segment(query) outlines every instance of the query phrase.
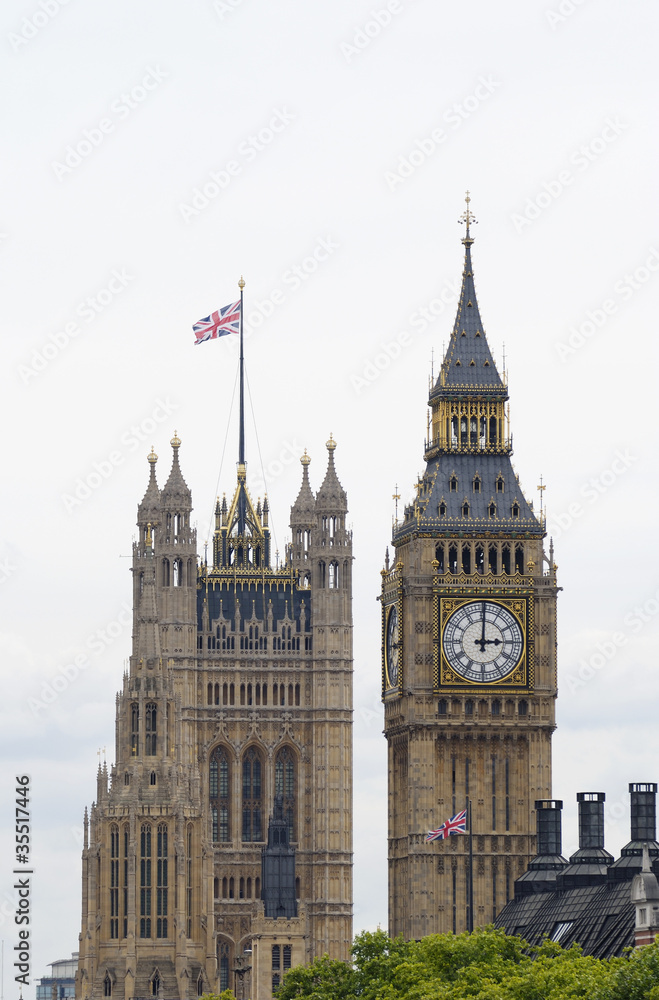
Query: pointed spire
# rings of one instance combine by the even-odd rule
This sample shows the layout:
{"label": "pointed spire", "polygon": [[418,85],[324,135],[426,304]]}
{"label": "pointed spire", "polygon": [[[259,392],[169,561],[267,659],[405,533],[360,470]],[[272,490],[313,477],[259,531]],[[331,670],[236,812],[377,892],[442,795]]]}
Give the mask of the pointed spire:
{"label": "pointed spire", "polygon": [[191,505],[191,492],[183,478],[179,462],[178,452],[181,445],[180,439],[175,430],[175,435],[170,441],[173,451],[173,458],[171,470],[167,482],[163,488],[161,495],[163,502],[177,501],[186,505]]}
{"label": "pointed spire", "polygon": [[334,452],[337,446],[331,433],[330,438],[326,445],[329,454],[328,465],[325,477],[316,497],[317,503],[324,507],[330,505],[335,509],[339,508],[347,511],[347,496],[337,476],[334,463]]}
{"label": "pointed spire", "polygon": [[146,519],[155,520],[154,514],[158,509],[160,505],[160,491],[157,484],[155,468],[158,458],[152,445],[151,451],[147,457],[150,468],[149,480],[145,494],[138,507],[138,518],[141,522]]}
{"label": "pointed spire", "polygon": [[304,453],[300,460],[303,469],[302,482],[297,498],[291,509],[291,519],[297,514],[298,517],[307,514],[313,514],[315,510],[315,499],[309,483],[309,465],[311,460],[305,447]]}
{"label": "pointed spire", "polygon": [[506,396],[507,391],[498,371],[487,341],[477,302],[471,256],[471,248],[474,242],[470,228],[476,221],[470,209],[470,197],[467,191],[466,199],[467,207],[460,221],[465,224],[466,231],[462,241],[465,251],[461,290],[455,322],[447,350],[431,395],[431,400],[442,394],[441,390],[472,390],[477,386],[481,391]]}

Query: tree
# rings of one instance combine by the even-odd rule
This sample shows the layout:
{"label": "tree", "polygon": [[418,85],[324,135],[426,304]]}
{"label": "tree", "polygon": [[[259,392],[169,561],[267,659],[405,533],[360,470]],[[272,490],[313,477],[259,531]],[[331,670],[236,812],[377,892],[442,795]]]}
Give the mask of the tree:
{"label": "tree", "polygon": [[324,957],[305,967],[297,967],[286,974],[276,1000],[659,1000],[659,948],[655,943],[626,957],[601,960],[583,955],[577,944],[566,950],[548,940],[533,949],[522,939],[490,927],[459,935],[433,935],[418,941],[405,942],[402,938],[392,940],[382,931],[361,933],[355,940],[352,951],[353,963],[344,963]]}

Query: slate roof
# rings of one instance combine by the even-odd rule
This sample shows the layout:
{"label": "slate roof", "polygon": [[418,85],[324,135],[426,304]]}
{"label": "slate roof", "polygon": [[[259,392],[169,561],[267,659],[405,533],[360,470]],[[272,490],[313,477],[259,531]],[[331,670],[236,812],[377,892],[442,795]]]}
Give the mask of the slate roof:
{"label": "slate roof", "polygon": [[485,333],[480,314],[476,295],[471,257],[472,238],[468,236],[463,240],[465,252],[461,291],[455,322],[442,367],[430,397],[431,401],[442,395],[471,394],[476,390],[489,396],[494,395],[507,398],[507,391],[495,364]]}

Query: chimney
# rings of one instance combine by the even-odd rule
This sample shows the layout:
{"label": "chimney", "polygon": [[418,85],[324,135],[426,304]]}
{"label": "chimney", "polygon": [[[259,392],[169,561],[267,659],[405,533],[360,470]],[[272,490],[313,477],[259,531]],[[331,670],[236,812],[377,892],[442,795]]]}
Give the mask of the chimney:
{"label": "chimney", "polygon": [[607,869],[613,862],[613,857],[604,848],[604,810],[605,792],[582,792],[577,794],[579,821],[579,849],[571,856],[569,865],[558,875],[556,885],[558,889],[596,885],[606,880]]}
{"label": "chimney", "polygon": [[621,857],[609,868],[608,879],[613,882],[629,880],[642,871],[643,844],[647,844],[651,867],[656,867],[659,856],[659,845],[656,841],[656,805],[657,783],[629,783],[631,813],[631,841],[621,850]]}
{"label": "chimney", "polygon": [[568,863],[561,854],[561,812],[563,805],[562,800],[535,800],[537,840],[537,854],[530,863],[526,872],[515,881],[515,899],[535,893],[554,891],[557,875]]}

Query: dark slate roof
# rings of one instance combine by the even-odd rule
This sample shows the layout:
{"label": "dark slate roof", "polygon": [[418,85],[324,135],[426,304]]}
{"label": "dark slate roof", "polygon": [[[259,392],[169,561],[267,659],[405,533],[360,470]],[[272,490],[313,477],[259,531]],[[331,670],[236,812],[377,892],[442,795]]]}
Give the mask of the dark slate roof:
{"label": "dark slate roof", "polygon": [[[557,873],[557,884],[569,886],[543,892],[528,892],[529,887],[521,885],[526,876],[522,876],[515,882],[515,898],[506,905],[495,920],[495,927],[505,929],[507,933],[520,935],[532,945],[538,944],[547,936],[567,948],[578,942],[584,954],[602,958],[621,955],[626,948],[634,945],[635,909],[632,899],[632,878],[642,869],[642,856],[629,854],[630,863],[621,869],[618,862],[610,866],[610,855],[603,851],[599,866],[588,863],[582,865],[584,870],[581,876],[574,877],[579,864],[571,864]],[[659,869],[659,846],[652,842],[650,846],[655,874]]]}
{"label": "dark slate roof", "polygon": [[462,285],[456,318],[448,347],[439,375],[431,394],[431,400],[442,394],[471,393],[475,391],[507,397],[507,391],[497,369],[483,328],[476,296],[471,257],[472,238],[468,237],[463,240],[465,251]]}
{"label": "dark slate roof", "polygon": [[[508,454],[464,453],[437,456],[429,461],[418,492],[417,501],[405,508],[404,520],[393,534],[395,541],[411,532],[456,533],[462,532],[474,533],[493,532],[497,534],[530,534],[544,536],[545,530],[525,498]],[[489,517],[489,506],[493,501],[496,506],[496,517]],[[497,481],[501,475],[504,486],[503,492],[497,493]],[[514,502],[520,507],[518,517],[511,516]],[[480,480],[480,492],[474,492],[474,482],[477,476]],[[469,504],[469,517],[462,515],[465,501]],[[440,517],[439,510],[442,503],[446,505],[446,514]],[[451,490],[451,481],[454,476],[457,480],[457,490]]]}

